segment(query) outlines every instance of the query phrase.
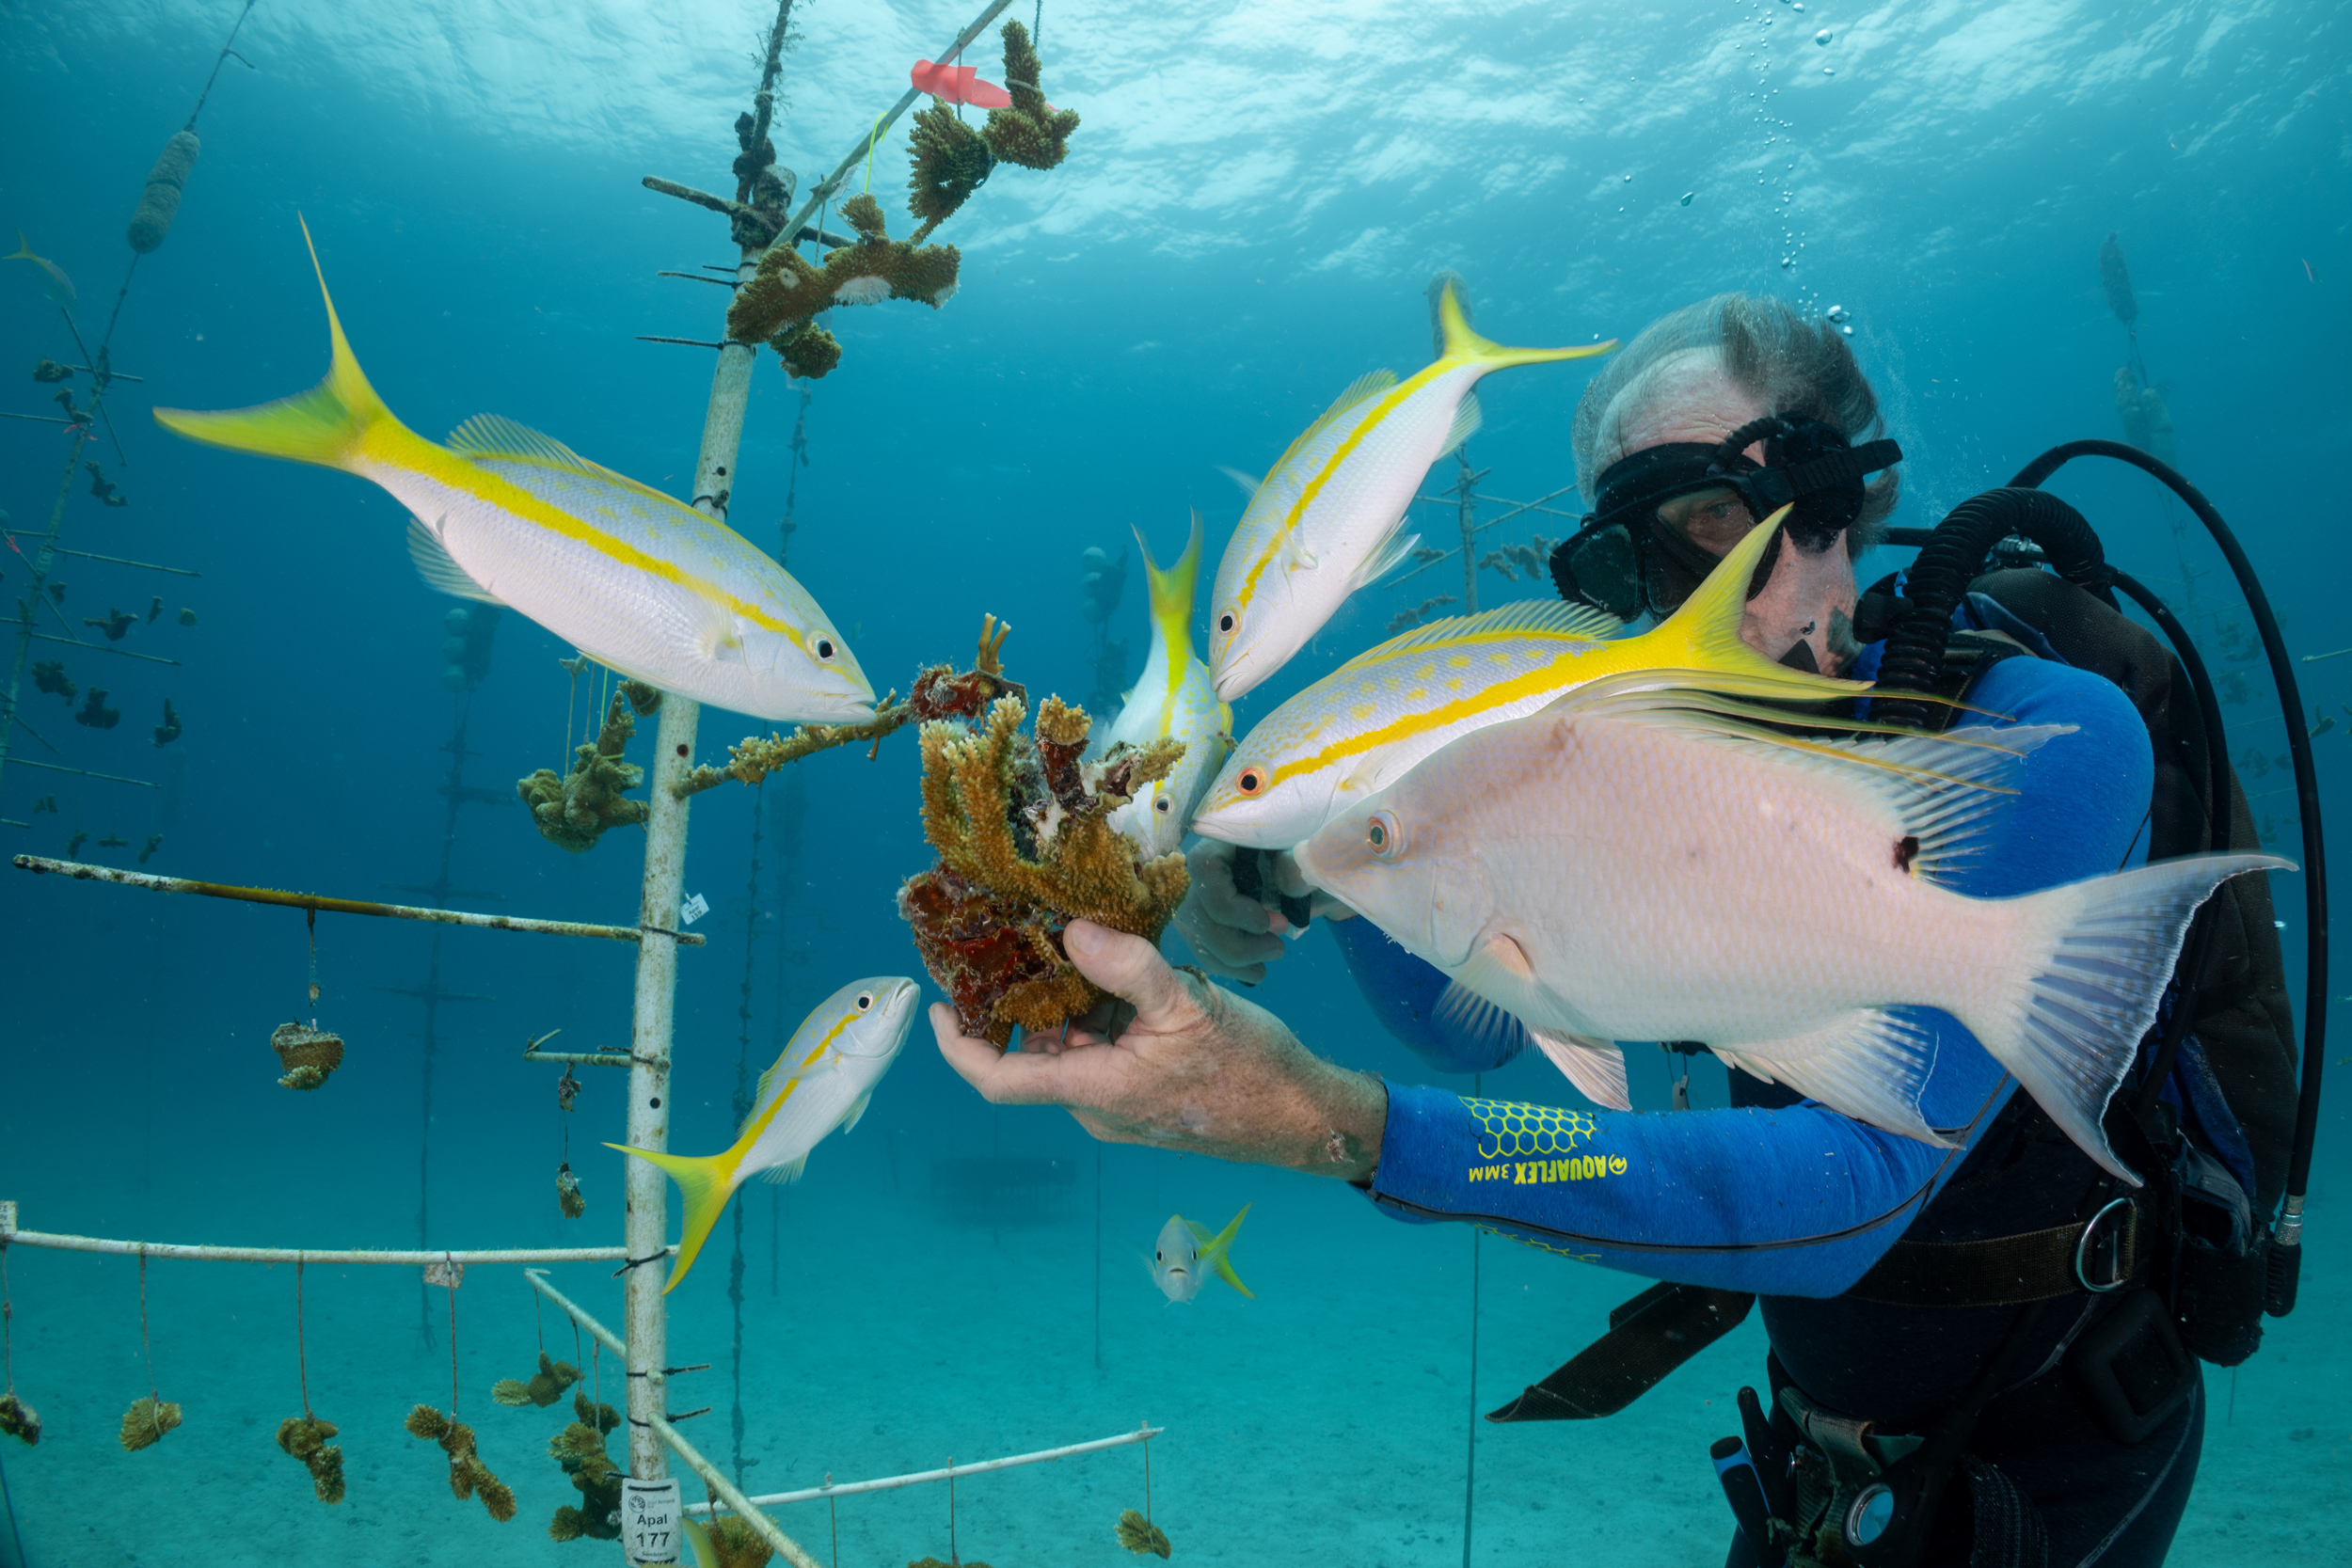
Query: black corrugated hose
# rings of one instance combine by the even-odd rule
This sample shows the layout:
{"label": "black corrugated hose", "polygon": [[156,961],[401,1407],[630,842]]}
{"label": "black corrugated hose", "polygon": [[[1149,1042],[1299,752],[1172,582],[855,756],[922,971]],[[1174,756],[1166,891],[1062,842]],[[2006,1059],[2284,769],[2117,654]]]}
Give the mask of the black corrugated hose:
{"label": "black corrugated hose", "polygon": [[[2216,814],[2216,845],[2227,843],[2227,791],[2211,785],[2225,779],[2226,752],[2208,677],[2183,628],[2146,590],[2106,565],[2098,538],[2078,512],[2038,487],[2061,467],[2077,456],[2104,456],[2137,467],[2169,487],[2207,528],[2237,580],[2262,641],[2284,713],[2299,807],[2306,913],[2307,969],[2297,1117],[2283,1204],[2270,1249],[2265,1311],[2284,1318],[2296,1306],[2301,1259],[2300,1230],[2316,1132],[2325,1048],[2328,966],[2325,854],[2315,768],[2292,663],[2263,587],[2233,533],[2208,499],[2176,469],[2135,447],[2108,440],[2085,439],[2056,446],[2032,461],[2005,487],[1964,500],[1933,531],[1905,578],[1902,616],[1889,635],[1878,680],[1883,689],[1931,690],[1940,671],[1952,612],[1999,541],[2015,534],[2035,542],[2057,572],[2113,606],[2118,583],[2157,621],[2191,676],[2209,728],[2209,806]],[[1924,727],[1930,704],[1898,697],[1872,701],[1873,716]]]}

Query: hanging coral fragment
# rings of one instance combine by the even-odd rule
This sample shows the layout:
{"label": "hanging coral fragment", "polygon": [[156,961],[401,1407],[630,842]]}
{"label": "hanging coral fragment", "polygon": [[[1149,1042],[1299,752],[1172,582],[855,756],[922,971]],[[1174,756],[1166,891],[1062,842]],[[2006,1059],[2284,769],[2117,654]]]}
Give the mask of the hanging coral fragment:
{"label": "hanging coral fragment", "polygon": [[137,1451],[157,1443],[167,1433],[183,1424],[182,1405],[151,1395],[135,1402],[126,1412],[121,1421],[119,1439],[124,1451]]}
{"label": "hanging coral fragment", "polygon": [[635,718],[649,715],[658,709],[660,692],[643,682],[626,681],[612,698],[596,743],[578,746],[568,773],[563,776],[544,768],[516,783],[518,796],[529,809],[542,836],[569,852],[585,852],[612,827],[643,824],[649,809],[644,801],[623,799],[624,793],[644,784],[644,769],[622,760],[626,745],[633,734]]}
{"label": "hanging coral fragment", "polygon": [[329,1505],[341,1503],[345,1497],[342,1449],[328,1444],[340,1430],[332,1423],[308,1415],[282,1421],[276,1437],[280,1449],[305,1465],[313,1479],[314,1492],[319,1500]]}
{"label": "hanging coral fragment", "polygon": [[275,1029],[270,1041],[287,1071],[278,1080],[281,1086],[299,1091],[312,1090],[324,1085],[342,1062],[345,1049],[342,1037],[291,1022]]}
{"label": "hanging coral fragment", "polygon": [[1067,154],[1067,141],[1081,120],[1076,111],[1054,109],[1041,93],[1041,66],[1025,27],[1017,22],[1009,22],[1003,30],[1005,84],[1012,98],[1010,106],[992,109],[982,134],[996,158],[1041,171],[1057,166]]}

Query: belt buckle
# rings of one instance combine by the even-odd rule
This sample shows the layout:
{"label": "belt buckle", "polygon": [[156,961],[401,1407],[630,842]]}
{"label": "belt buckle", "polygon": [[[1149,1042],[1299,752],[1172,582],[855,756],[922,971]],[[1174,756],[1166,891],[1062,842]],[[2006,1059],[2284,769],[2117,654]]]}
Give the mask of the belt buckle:
{"label": "belt buckle", "polygon": [[[2137,1211],[2130,1196],[2118,1196],[2100,1209],[2085,1226],[2074,1251],[2073,1274],[2083,1290],[2097,1296],[2112,1292],[2130,1283],[2134,1272],[2124,1257],[2124,1245],[2136,1220]],[[2088,1274],[2087,1256],[2106,1219],[2119,1210],[2126,1211],[2124,1219],[2118,1223],[2106,1246],[2109,1277],[2104,1283],[2094,1283]]]}

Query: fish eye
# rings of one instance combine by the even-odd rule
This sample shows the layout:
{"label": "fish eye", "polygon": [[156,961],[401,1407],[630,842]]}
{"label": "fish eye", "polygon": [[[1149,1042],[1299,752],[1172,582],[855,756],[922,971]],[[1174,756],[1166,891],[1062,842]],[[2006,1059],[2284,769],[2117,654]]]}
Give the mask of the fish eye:
{"label": "fish eye", "polygon": [[856,999],[855,1005],[860,1011],[865,1011],[870,1009],[874,1000],[872,993],[860,993]]}
{"label": "fish eye", "polygon": [[1153,808],[1156,812],[1164,815],[1168,813],[1171,809],[1171,801],[1164,797],[1155,800]]}
{"label": "fish eye", "polygon": [[1220,633],[1230,633],[1235,628],[1236,617],[1232,611],[1229,610],[1220,614],[1217,624],[1217,627]]}
{"label": "fish eye", "polygon": [[1258,768],[1253,767],[1243,770],[1237,778],[1236,785],[1240,793],[1246,797],[1255,797],[1265,785],[1265,775]]}
{"label": "fish eye", "polygon": [[831,660],[835,655],[835,646],[830,639],[819,638],[815,646],[817,657],[821,660]]}
{"label": "fish eye", "polygon": [[1367,843],[1375,858],[1391,861],[1401,851],[1403,841],[1402,827],[1392,813],[1384,810],[1374,814],[1367,824]]}

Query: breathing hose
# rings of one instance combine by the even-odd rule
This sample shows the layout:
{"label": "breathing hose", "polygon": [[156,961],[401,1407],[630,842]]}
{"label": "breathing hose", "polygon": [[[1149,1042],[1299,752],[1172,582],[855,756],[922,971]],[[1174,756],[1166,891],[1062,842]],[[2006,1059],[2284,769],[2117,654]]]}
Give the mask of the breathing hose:
{"label": "breathing hose", "polygon": [[[2113,607],[2118,588],[2148,612],[2171,643],[2190,678],[2205,727],[2211,843],[2227,846],[2231,820],[2225,736],[2211,679],[2185,629],[2152,592],[2106,562],[2098,539],[2079,512],[2038,487],[2075,456],[2106,456],[2140,468],[2166,485],[2199,517],[2228,562],[2256,626],[2284,712],[2299,809],[2306,912],[2307,962],[2303,1047],[2296,1121],[2282,1207],[2269,1250],[2265,1308],[2271,1317],[2285,1317],[2296,1304],[2301,1259],[2300,1232],[2315,1138],[2325,1053],[2328,965],[2325,851],[2316,773],[2298,688],[2278,623],[2249,561],[2217,508],[2176,469],[2135,447],[2109,440],[2083,439],[2054,447],[2026,466],[2008,486],[1963,501],[1934,531],[1893,530],[1891,542],[1922,546],[1905,578],[1902,618],[1889,634],[1879,677],[1883,688],[1930,690],[1940,670],[1951,615],[1997,543],[2013,534],[2033,541],[2058,573]],[[1873,701],[1874,713],[1901,723],[1925,725],[1930,704],[1899,697]],[[2185,1028],[2169,1029],[2151,1079],[2159,1085]]]}

